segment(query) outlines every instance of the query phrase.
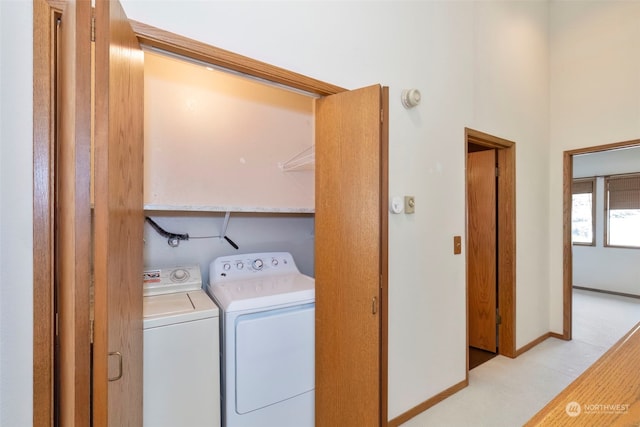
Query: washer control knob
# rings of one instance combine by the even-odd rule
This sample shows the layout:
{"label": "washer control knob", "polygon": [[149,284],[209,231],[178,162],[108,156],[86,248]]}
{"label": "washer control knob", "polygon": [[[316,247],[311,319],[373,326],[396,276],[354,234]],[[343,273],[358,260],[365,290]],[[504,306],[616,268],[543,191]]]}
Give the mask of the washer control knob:
{"label": "washer control knob", "polygon": [[277,266],[279,262],[278,261],[276,258],[273,258],[271,263],[273,267]]}
{"label": "washer control knob", "polygon": [[189,274],[186,270],[182,269],[177,269],[173,271],[172,271],[170,275],[172,281],[177,282],[182,282],[189,278]]}
{"label": "washer control knob", "polygon": [[223,265],[223,269],[226,271],[230,270],[231,267],[230,264],[226,263]]}
{"label": "washer control knob", "polygon": [[236,268],[240,270],[242,270],[244,268],[244,264],[242,262],[238,262],[236,265]]}
{"label": "washer control knob", "polygon": [[253,268],[257,270],[261,270],[264,266],[264,261],[263,263],[262,259],[257,258],[259,259],[255,259],[252,264]]}

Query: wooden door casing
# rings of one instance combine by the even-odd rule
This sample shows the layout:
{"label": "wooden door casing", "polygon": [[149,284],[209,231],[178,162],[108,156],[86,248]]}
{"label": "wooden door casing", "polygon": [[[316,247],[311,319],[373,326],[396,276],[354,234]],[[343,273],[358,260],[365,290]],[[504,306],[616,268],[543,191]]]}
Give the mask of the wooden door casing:
{"label": "wooden door casing", "polygon": [[[497,166],[499,171],[497,180],[497,261],[498,310],[501,320],[498,326],[498,353],[508,357],[516,357],[520,350],[516,351],[516,306],[516,208],[515,204],[516,194],[516,146],[515,142],[469,128],[465,128],[465,164],[467,157],[467,153],[471,151],[495,149],[497,153]],[[466,209],[468,217],[468,195]],[[468,264],[468,250],[467,252],[467,266]]]}
{"label": "wooden door casing", "polygon": [[98,0],[96,4],[95,45],[95,130],[94,179],[95,186],[94,219],[94,276],[95,304],[93,392],[93,426],[142,426],[143,360],[142,312],[143,232],[144,217],[143,210],[143,55],[135,35],[119,2]]}
{"label": "wooden door casing", "polygon": [[596,153],[611,150],[630,148],[640,148],[640,139],[637,139],[569,150],[563,152],[563,329],[562,338],[566,340],[572,340],[572,316],[573,272],[572,252],[573,248],[572,239],[572,222],[571,218],[572,210],[572,193],[573,169],[573,157],[577,155]]}
{"label": "wooden door casing", "polygon": [[380,85],[323,97],[316,102],[316,210],[315,218],[316,260],[316,425],[320,427],[341,425],[376,426],[380,424],[380,347],[381,343],[380,296],[382,267],[381,262],[381,189],[383,179],[381,157],[383,97]]}
{"label": "wooden door casing", "polygon": [[469,345],[473,347],[495,352],[497,347],[496,326],[497,288],[496,206],[496,149],[468,152],[467,167],[468,215],[468,311]]}

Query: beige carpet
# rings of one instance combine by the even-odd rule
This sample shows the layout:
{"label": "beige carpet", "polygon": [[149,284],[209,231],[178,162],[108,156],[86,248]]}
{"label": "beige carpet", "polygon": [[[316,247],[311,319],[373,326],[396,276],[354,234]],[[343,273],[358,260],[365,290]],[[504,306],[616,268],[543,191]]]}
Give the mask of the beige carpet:
{"label": "beige carpet", "polygon": [[514,360],[499,355],[469,372],[469,386],[405,423],[402,427],[464,427],[468,426],[479,427],[520,427],[557,394],[568,385],[640,320],[640,299],[612,295],[582,290],[574,290],[573,309],[573,341],[565,341],[551,337]]}

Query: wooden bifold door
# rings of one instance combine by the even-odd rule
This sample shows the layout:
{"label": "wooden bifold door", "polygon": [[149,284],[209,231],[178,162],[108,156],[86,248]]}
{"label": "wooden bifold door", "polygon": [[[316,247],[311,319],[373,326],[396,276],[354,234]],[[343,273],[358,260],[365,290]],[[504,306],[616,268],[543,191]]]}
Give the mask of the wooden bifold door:
{"label": "wooden bifold door", "polygon": [[387,215],[385,194],[382,190],[386,185],[386,136],[382,119],[386,110],[387,88],[372,86],[319,99],[316,106],[316,260],[316,426],[378,426],[381,422],[381,387],[382,301],[383,261],[382,248],[386,246],[386,224],[382,217]]}
{"label": "wooden bifold door", "polygon": [[[143,57],[136,37],[119,2],[97,0],[93,15],[90,1],[65,2],[58,28],[58,71],[57,92],[58,120],[56,198],[56,302],[60,320],[56,358],[59,409],[58,424],[66,426],[142,426],[142,295],[143,183],[142,165],[143,139]],[[95,49],[95,68],[91,61],[92,37]],[[92,201],[90,188],[95,189]]]}

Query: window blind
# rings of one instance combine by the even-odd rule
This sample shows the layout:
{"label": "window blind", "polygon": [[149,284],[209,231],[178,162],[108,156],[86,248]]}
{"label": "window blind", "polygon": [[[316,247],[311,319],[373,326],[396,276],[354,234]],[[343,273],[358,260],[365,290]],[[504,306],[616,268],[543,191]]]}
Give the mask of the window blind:
{"label": "window blind", "polygon": [[573,180],[572,187],[572,194],[582,194],[593,193],[594,183],[594,179],[592,178],[587,179]]}
{"label": "window blind", "polygon": [[628,175],[626,176],[607,177],[606,182],[608,193],[608,205],[610,210],[621,209],[640,209],[640,175]]}

